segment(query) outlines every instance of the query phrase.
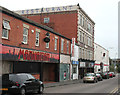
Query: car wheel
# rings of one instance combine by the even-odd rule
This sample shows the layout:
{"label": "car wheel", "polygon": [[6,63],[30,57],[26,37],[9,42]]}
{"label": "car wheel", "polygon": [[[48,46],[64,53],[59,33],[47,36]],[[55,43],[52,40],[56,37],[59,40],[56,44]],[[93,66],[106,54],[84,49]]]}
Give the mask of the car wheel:
{"label": "car wheel", "polygon": [[86,83],[86,81],[83,81],[83,83]]}
{"label": "car wheel", "polygon": [[25,91],[26,93],[25,89],[26,88],[21,88],[20,95],[25,95]]}
{"label": "car wheel", "polygon": [[39,93],[43,93],[44,89],[44,88],[45,87],[41,86],[40,85],[38,93],[41,94]]}

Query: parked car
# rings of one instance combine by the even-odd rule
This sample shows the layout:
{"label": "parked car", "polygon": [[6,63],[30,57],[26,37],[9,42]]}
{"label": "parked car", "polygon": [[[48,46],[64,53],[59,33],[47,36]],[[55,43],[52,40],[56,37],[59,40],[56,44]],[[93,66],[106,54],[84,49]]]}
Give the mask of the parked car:
{"label": "parked car", "polygon": [[109,77],[115,77],[115,73],[113,72],[109,72],[108,75],[109,73]]}
{"label": "parked car", "polygon": [[24,95],[27,93],[32,93],[36,92],[39,93],[43,93],[44,89],[44,84],[40,81],[36,79],[35,80],[35,76],[34,78],[31,74],[24,73],[20,73],[18,74],[3,74],[2,77],[2,87],[1,91],[2,89],[2,94],[4,95],[6,93],[12,94],[16,94],[19,95],[17,94]]}
{"label": "parked car", "polygon": [[98,73],[96,73],[96,78],[97,76],[98,81],[102,81],[103,80],[102,76]]}
{"label": "parked car", "polygon": [[107,79],[109,79],[109,75],[108,72],[103,72],[102,74],[101,72],[102,78]]}
{"label": "parked car", "polygon": [[114,78],[116,76],[114,72],[112,72]]}
{"label": "parked car", "polygon": [[108,73],[110,78],[114,77],[113,76],[113,73],[111,72]]}
{"label": "parked car", "polygon": [[86,82],[92,82],[97,83],[98,80],[97,79],[96,75],[93,73],[86,73],[83,79],[84,84]]}

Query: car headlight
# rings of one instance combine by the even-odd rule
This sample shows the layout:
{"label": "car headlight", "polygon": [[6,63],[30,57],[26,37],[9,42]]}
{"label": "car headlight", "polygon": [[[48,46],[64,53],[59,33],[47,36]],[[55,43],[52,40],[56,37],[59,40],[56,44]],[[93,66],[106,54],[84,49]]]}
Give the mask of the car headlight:
{"label": "car headlight", "polygon": [[43,84],[42,80],[41,82],[40,80],[40,84]]}

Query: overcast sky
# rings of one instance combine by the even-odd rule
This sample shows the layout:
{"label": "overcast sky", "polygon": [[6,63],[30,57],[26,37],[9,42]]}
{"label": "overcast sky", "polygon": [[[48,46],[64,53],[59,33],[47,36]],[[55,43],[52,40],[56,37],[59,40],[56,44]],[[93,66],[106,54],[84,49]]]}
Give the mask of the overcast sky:
{"label": "overcast sky", "polygon": [[79,3],[80,7],[86,12],[95,23],[95,42],[100,45],[109,50],[110,56],[112,58],[117,58],[118,52],[118,1],[120,0],[0,0],[0,6],[2,6],[12,11],[28,9],[42,8],[43,6],[44,8],[49,7],[64,6],[71,5],[75,5]]}

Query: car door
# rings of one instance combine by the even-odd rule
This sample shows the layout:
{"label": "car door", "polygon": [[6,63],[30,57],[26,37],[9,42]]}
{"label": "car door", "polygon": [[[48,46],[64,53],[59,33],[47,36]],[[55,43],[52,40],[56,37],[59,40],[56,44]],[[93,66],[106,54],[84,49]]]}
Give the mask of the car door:
{"label": "car door", "polygon": [[21,75],[20,76],[21,80],[23,84],[23,86],[24,84],[26,88],[26,92],[31,92],[32,90],[31,85],[32,87],[32,81],[30,80],[29,79],[27,75],[25,74]]}
{"label": "car door", "polygon": [[35,91],[38,91],[39,85],[38,81],[34,78],[36,77],[34,77],[30,74],[28,74],[28,77],[31,81],[31,89]]}

